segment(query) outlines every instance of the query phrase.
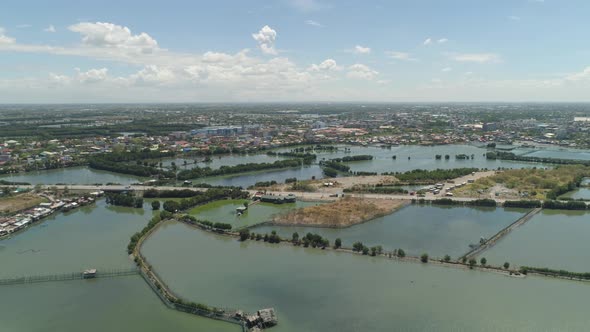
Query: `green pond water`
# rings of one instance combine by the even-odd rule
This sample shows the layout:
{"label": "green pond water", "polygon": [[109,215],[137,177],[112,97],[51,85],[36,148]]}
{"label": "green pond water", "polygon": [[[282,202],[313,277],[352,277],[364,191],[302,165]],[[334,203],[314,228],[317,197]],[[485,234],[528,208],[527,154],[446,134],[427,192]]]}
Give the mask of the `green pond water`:
{"label": "green pond water", "polygon": [[524,156],[531,157],[547,158],[562,159],[585,160],[590,160],[590,151],[585,150],[569,149],[564,148],[562,149],[549,149],[533,150],[529,152],[521,154]]}
{"label": "green pond water", "polygon": [[[232,224],[233,228],[238,228],[246,226],[250,226],[271,220],[273,215],[298,208],[318,204],[313,203],[298,201],[294,203],[281,204],[263,203],[252,204],[252,200],[224,200],[210,203],[191,209],[188,213],[199,219]],[[246,212],[239,216],[236,214],[236,207],[244,207],[243,202],[248,202],[251,204]]]}
{"label": "green pond water", "polygon": [[130,236],[145,226],[153,213],[147,210],[122,207],[106,206],[104,199],[93,204],[65,213],[58,213],[5,240],[0,240],[0,277],[6,277],[35,274],[67,273],[81,271],[91,267],[116,269],[121,268],[128,268],[132,266],[127,254],[126,249]]}
{"label": "green pond water", "polygon": [[518,209],[484,208],[429,206],[411,205],[389,215],[346,228],[293,227],[289,226],[260,226],[251,230],[257,233],[269,233],[275,229],[280,236],[290,238],[295,231],[301,236],[309,232],[319,234],[327,238],[333,245],[335,238],[341,238],[344,247],[352,247],[353,242],[360,241],[368,246],[381,245],[386,250],[401,248],[408,254],[418,256],[425,252],[434,257],[442,257],[447,254],[455,259],[469,251],[469,244],[478,243],[481,237],[489,238],[502,229],[515,221],[524,214],[526,210]]}
{"label": "green pond water", "polygon": [[69,168],[46,170],[33,172],[14,174],[0,175],[1,180],[17,182],[27,182],[33,184],[93,184],[98,183],[102,184],[113,183],[128,184],[142,181],[141,178],[129,175],[121,174],[98,170],[91,169],[87,167],[71,167]]}
{"label": "green pond water", "polygon": [[[317,151],[318,162],[324,159],[329,159],[352,155],[369,154],[374,156],[373,160],[347,163],[352,171],[383,172],[403,172],[418,168],[425,169],[471,167],[495,169],[499,167],[512,168],[537,167],[541,164],[493,160],[488,160],[482,155],[488,151],[484,148],[467,145],[411,146],[400,146],[389,149],[374,147],[348,146],[351,152],[345,152],[343,144],[337,152]],[[116,183],[128,184],[145,180],[134,176],[89,169],[88,167],[72,167],[72,168],[49,170],[10,175],[1,175],[0,179],[37,184],[55,184],[59,183],[72,184]],[[288,178],[309,179],[313,177],[322,178],[323,174],[319,166],[315,164],[310,166],[277,170],[272,170],[206,178],[194,179],[194,183],[208,183],[213,185],[236,186],[247,187],[259,181],[272,181],[283,182]],[[216,169],[223,165],[230,166],[243,163],[251,163],[272,162],[282,158],[269,156],[265,154],[254,154],[244,155],[228,154],[230,155],[212,156],[212,161],[208,163],[198,162],[196,166],[203,167],[207,166]],[[173,160],[180,169],[191,168],[196,164],[190,164],[183,166],[184,161],[193,162],[195,158],[177,158],[175,159],[166,159],[162,162],[168,166]],[[455,154],[475,155],[473,160],[455,160]],[[435,154],[447,155],[451,156],[450,160],[435,160]],[[291,151],[290,147],[278,149],[276,151]],[[397,156],[396,160],[391,159],[393,155]]]}
{"label": "green pond water", "polygon": [[[211,161],[205,162],[205,156],[199,156],[193,157],[188,155],[177,158],[169,158],[161,160],[164,167],[170,167],[173,161],[179,169],[192,168],[196,166],[201,168],[205,167],[209,167],[216,170],[222,166],[234,166],[239,164],[252,163],[271,163],[277,160],[284,159],[286,157],[270,156],[265,153],[261,153],[259,154],[230,154],[209,156],[210,160]],[[185,160],[187,163],[186,167],[184,164]]]}
{"label": "green pond water", "polygon": [[[385,149],[378,147],[347,146],[350,150],[346,153],[342,144],[337,151],[332,152],[322,151],[315,151],[318,157],[317,162],[330,159],[364,154],[371,155],[375,158],[369,161],[359,161],[345,163],[354,171],[361,171],[382,173],[383,172],[405,172],[414,169],[445,169],[467,167],[495,169],[500,167],[507,168],[514,168],[539,167],[540,164],[495,160],[487,160],[484,155],[488,151],[484,148],[468,145],[409,146],[401,146]],[[246,187],[258,181],[272,181],[283,182],[287,178],[295,177],[299,179],[310,179],[313,175],[317,178],[323,178],[323,173],[317,164],[312,166],[293,169],[278,170],[200,179],[193,181],[203,182],[215,185],[229,185]],[[474,155],[474,159],[464,160],[455,159],[456,154]],[[436,160],[434,156],[438,154],[443,155],[448,154],[452,157],[448,160]],[[262,158],[255,155],[246,157],[242,162],[251,162],[252,158]],[[218,159],[214,158],[213,161],[219,161],[219,166],[223,164],[224,158]],[[283,152],[290,151],[292,147],[275,150]],[[397,159],[392,159],[392,155],[396,155]]]}
{"label": "green pond water", "polygon": [[590,242],[588,238],[590,231],[590,213],[582,211],[552,211],[545,210],[535,216],[524,225],[512,232],[493,247],[481,255],[486,257],[490,263],[501,264],[505,261],[521,266],[547,267],[555,269],[564,269],[577,272],[590,272],[590,261],[587,256],[590,251]]}
{"label": "green pond water", "polygon": [[430,264],[404,263],[378,258],[282,245],[274,245],[249,241],[244,243],[205,232],[177,223],[169,223],[155,233],[144,245],[143,252],[153,267],[173,290],[191,300],[220,306],[239,308],[250,311],[273,306],[278,312],[279,325],[271,330],[276,332],[317,331],[571,331],[587,331],[588,318],[584,306],[590,294],[590,286],[582,283],[531,277],[519,279],[488,273],[435,266]]}
{"label": "green pond water", "polygon": [[[110,279],[82,280],[11,286],[0,286],[0,331],[14,332],[49,331],[155,331],[241,331],[238,326],[180,313],[166,308],[140,276],[130,276]],[[76,272],[92,267],[111,269],[130,268],[133,264],[126,252],[126,247],[131,235],[145,226],[153,213],[148,210],[106,206],[102,199],[95,204],[65,213],[59,213],[11,237],[0,241],[0,278],[18,276]]]}
{"label": "green pond water", "polygon": [[[590,199],[590,188],[586,187],[580,187],[582,188],[575,189],[575,190],[562,195],[561,198],[582,199]],[[587,186],[587,183],[583,183],[583,184]]]}
{"label": "green pond water", "polygon": [[82,280],[11,286],[0,286],[0,331],[7,332],[81,332],[127,331],[148,332],[175,331],[181,332],[208,331],[238,332],[242,329],[235,325],[186,314],[171,310],[164,306],[159,299],[140,276],[131,276],[110,279]]}

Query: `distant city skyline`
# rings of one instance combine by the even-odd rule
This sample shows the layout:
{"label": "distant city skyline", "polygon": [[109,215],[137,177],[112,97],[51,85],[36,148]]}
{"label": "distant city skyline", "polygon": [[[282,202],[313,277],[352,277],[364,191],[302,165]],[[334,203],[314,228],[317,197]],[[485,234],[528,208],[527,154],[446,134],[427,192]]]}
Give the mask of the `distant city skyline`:
{"label": "distant city skyline", "polygon": [[461,0],[439,1],[365,1],[303,0],[251,1],[110,1],[73,3],[65,0],[48,2],[7,0],[0,7],[0,103],[45,103],[288,102],[476,102],[481,101],[590,102],[590,45],[588,41],[590,2],[579,0],[505,0],[489,2]]}

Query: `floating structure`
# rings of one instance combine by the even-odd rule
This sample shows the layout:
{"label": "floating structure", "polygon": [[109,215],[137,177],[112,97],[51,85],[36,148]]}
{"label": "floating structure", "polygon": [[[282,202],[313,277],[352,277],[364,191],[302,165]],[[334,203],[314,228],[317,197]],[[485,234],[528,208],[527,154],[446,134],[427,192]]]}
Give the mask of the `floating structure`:
{"label": "floating structure", "polygon": [[95,278],[97,273],[97,270],[95,269],[88,269],[83,271],[83,277],[84,279],[88,279]]}
{"label": "floating structure", "polygon": [[260,330],[271,327],[277,325],[278,321],[275,312],[274,308],[269,308],[265,309],[257,310],[256,314],[243,317],[248,327],[253,331],[257,329]]}

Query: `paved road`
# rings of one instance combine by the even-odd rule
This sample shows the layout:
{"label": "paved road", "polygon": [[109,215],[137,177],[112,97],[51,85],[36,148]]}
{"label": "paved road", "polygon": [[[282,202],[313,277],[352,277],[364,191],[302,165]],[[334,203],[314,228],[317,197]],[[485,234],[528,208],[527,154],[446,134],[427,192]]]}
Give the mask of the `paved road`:
{"label": "paved road", "polygon": [[[43,185],[42,189],[55,188],[61,190],[68,188],[69,190],[90,191],[122,191],[126,190],[143,191],[151,189],[162,190],[172,190],[187,189],[197,191],[206,191],[208,188],[179,187],[167,186],[152,186],[132,185],[128,186],[124,185],[102,185],[98,186],[94,185]],[[326,193],[316,192],[307,193],[287,191],[277,191],[273,192],[267,191],[267,194],[282,195],[295,194],[298,198],[306,200],[320,200],[335,199]],[[418,197],[407,194],[405,195],[381,194],[369,194],[347,193],[346,196],[353,197],[357,197],[381,199],[390,199],[407,200],[418,199]],[[451,197],[452,200],[466,202],[475,200],[479,198],[457,197]],[[424,199],[428,201],[446,197],[443,195],[436,195],[428,194]],[[35,186],[18,186],[20,187],[33,189]],[[496,202],[503,203],[505,199],[496,199]],[[256,193],[256,190],[247,190],[252,194]]]}

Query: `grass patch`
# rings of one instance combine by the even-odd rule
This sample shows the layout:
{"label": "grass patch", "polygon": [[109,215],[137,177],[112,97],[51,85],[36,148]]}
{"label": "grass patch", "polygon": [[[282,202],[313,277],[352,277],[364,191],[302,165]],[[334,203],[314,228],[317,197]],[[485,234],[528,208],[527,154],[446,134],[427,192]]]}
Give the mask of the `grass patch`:
{"label": "grass patch", "polygon": [[462,196],[469,196],[485,192],[489,192],[493,187],[500,186],[516,193],[528,193],[527,198],[545,200],[549,192],[574,182],[581,177],[590,175],[590,168],[582,165],[565,165],[550,169],[520,169],[506,170],[489,177],[479,179],[474,182],[463,187],[455,189],[455,193]]}

